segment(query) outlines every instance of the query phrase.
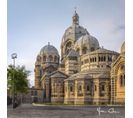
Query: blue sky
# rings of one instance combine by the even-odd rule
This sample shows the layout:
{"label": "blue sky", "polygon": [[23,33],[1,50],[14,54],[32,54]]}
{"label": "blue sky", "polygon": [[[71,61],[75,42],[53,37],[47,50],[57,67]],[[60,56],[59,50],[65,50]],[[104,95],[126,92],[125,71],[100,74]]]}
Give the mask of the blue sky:
{"label": "blue sky", "polygon": [[86,28],[91,35],[95,36],[98,40],[101,46],[105,48],[119,52],[122,43],[125,39],[125,15],[124,0],[8,0],[8,4],[7,8],[8,12],[7,14],[8,20],[8,24],[7,22],[8,28],[7,34],[8,42],[8,52],[7,56],[8,60],[8,64],[12,63],[11,57],[10,55],[15,52],[18,54],[18,58],[16,60],[16,65],[25,65],[28,70],[32,71],[29,78],[32,85],[34,82],[34,65],[36,57],[42,47],[46,45],[49,41],[53,45],[60,51],[60,45],[62,37],[65,31],[72,23],[72,16],[74,12],[74,7],[77,6],[77,11],[79,15],[79,19],[80,25]]}

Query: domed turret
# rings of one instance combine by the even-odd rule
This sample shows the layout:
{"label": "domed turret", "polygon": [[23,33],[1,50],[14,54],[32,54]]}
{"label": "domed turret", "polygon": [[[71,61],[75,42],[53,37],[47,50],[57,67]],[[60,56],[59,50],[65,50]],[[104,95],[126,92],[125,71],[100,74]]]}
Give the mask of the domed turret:
{"label": "domed turret", "polygon": [[[38,54],[36,59],[34,73],[35,71],[35,87],[37,88],[41,87],[40,82],[41,79],[43,75],[47,73],[51,73],[52,71],[57,70],[57,69],[59,65],[59,55],[57,50],[54,46],[50,45],[50,43],[47,44],[49,45],[47,45],[42,48],[41,49],[39,54]],[[46,69],[49,68],[51,69]]]}
{"label": "domed turret", "polygon": [[43,54],[47,54],[51,55],[54,54],[55,55],[56,53],[57,57],[59,55],[57,50],[54,46],[50,45],[50,43],[47,44],[49,45],[44,46],[40,51],[41,56]]}
{"label": "domed turret", "polygon": [[59,55],[58,51],[54,46],[50,45],[50,43],[47,44],[49,45],[47,45],[42,48],[41,48],[40,52],[37,57],[36,62],[43,64],[49,64],[47,65],[51,64],[55,64],[53,65],[57,64],[58,66],[59,62]]}

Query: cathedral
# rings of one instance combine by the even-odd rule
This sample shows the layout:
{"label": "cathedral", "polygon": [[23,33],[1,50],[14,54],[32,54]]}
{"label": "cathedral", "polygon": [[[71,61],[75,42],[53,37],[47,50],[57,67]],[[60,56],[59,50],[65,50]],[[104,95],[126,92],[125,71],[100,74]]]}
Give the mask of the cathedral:
{"label": "cathedral", "polygon": [[122,44],[120,53],[110,50],[104,48],[100,46],[99,41],[87,31],[87,29],[82,26],[80,26],[79,21],[79,16],[76,10],[72,18],[72,25],[66,29],[61,41],[61,56],[58,51],[54,46],[49,43],[43,47],[41,49],[37,56],[35,63],[35,70],[34,68],[35,76],[35,85],[34,89],[37,90],[36,97],[37,101],[47,103],[52,103],[75,104],[87,104],[98,105],[105,104],[103,105],[112,104],[125,104],[125,42]]}

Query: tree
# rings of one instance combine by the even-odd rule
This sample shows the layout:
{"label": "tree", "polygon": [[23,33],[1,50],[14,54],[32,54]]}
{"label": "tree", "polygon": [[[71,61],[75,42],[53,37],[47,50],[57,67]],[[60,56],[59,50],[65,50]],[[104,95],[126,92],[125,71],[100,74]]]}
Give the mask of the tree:
{"label": "tree", "polygon": [[7,69],[7,76],[8,84],[8,88],[11,93],[13,92],[13,84],[15,86],[15,90],[16,94],[23,93],[27,93],[29,85],[28,79],[27,78],[29,75],[30,71],[27,71],[25,68],[25,66],[18,66],[15,68],[11,65],[9,65]]}

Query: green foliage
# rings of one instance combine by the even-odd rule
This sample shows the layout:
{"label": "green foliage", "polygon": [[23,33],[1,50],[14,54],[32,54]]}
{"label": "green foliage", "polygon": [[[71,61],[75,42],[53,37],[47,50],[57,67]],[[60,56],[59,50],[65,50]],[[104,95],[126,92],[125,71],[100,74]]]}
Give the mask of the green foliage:
{"label": "green foliage", "polygon": [[29,75],[30,71],[27,71],[25,68],[25,66],[19,67],[21,66],[17,66],[15,69],[12,65],[9,65],[7,69],[7,74],[8,88],[12,93],[13,91],[13,85],[15,85],[15,92],[18,93],[26,93],[28,89],[29,85],[29,83],[27,78]]}

